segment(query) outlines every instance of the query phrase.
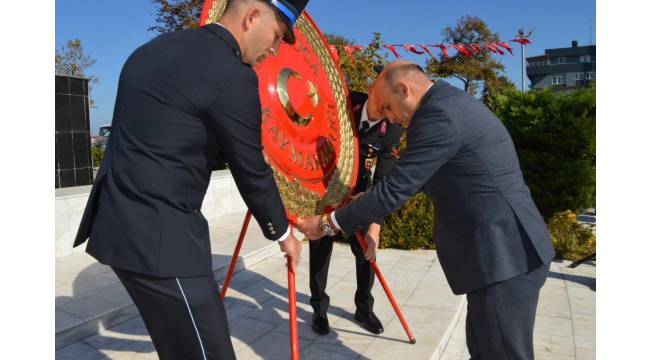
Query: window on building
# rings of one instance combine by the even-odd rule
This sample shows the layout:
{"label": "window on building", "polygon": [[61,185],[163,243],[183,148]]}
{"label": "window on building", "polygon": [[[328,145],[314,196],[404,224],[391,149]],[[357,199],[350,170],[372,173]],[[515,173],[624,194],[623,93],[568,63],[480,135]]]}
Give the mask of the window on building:
{"label": "window on building", "polygon": [[575,76],[575,80],[584,80],[585,78],[585,73],[576,73]]}
{"label": "window on building", "polygon": [[554,74],[552,78],[552,85],[558,85],[565,84],[565,74]]}
{"label": "window on building", "polygon": [[587,72],[586,75],[585,79],[590,80],[594,80],[595,78],[595,72],[591,71],[589,72]]}
{"label": "window on building", "polygon": [[552,59],[551,63],[556,64],[563,64],[567,63],[567,58],[565,57],[557,57],[553,59]]}
{"label": "window on building", "polygon": [[580,62],[583,63],[591,63],[592,61],[591,55],[581,55],[580,58]]}

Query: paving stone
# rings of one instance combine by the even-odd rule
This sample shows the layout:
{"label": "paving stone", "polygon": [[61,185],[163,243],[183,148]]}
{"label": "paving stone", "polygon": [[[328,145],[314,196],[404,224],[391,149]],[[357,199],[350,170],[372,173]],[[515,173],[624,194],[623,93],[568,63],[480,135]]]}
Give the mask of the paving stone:
{"label": "paving stone", "polygon": [[[595,264],[582,265],[574,269],[566,268],[572,262],[566,261],[551,263],[551,274],[541,290],[534,336],[535,354],[537,359],[595,359],[596,334],[595,283]],[[454,359],[458,350],[461,346],[459,341],[464,341],[464,311],[448,345],[449,351],[444,352],[442,358],[449,358]],[[461,359],[467,359],[469,355],[466,346]]]}
{"label": "paving stone", "polygon": [[81,342],[78,342],[73,344],[56,351],[55,354],[55,359],[58,360],[81,360],[79,359],[87,360],[104,359],[105,355],[88,345]]}
{"label": "paving stone", "polygon": [[[274,298],[262,304],[261,308],[255,309],[243,315],[245,317],[259,321],[263,321],[272,325],[287,324],[289,321],[288,302],[280,299]],[[302,318],[307,317],[303,314]],[[303,318],[298,321],[304,321]]]}
{"label": "paving stone", "polygon": [[[379,250],[387,262],[394,261],[394,270],[386,270],[385,274],[390,286],[394,286],[393,293],[418,340],[416,345],[409,344],[403,329],[378,281],[373,292],[375,299],[375,311],[386,327],[386,333],[379,335],[371,334],[354,321],[354,294],[356,290],[354,258],[347,245],[335,244],[333,254],[334,273],[329,276],[328,292],[331,298],[329,314],[332,331],[328,337],[317,336],[311,329],[312,308],[309,303],[308,246],[303,246],[303,260],[296,273],[299,339],[302,358],[310,359],[394,359],[396,354],[405,354],[411,359],[429,358],[440,345],[444,333],[451,338],[453,311],[454,306],[439,305],[448,311],[435,311],[435,302],[430,307],[406,305],[418,287],[423,286],[421,293],[435,293],[440,301],[453,301],[458,308],[462,297],[453,296],[439,267],[435,270],[435,251],[423,251],[405,258],[406,264],[397,264],[410,252],[397,250]],[[228,316],[233,343],[239,359],[287,359],[290,351],[286,277],[286,269],[282,254],[270,254],[268,259],[258,262],[249,269],[235,274],[224,303]],[[98,333],[78,343],[80,349],[94,349],[100,358],[105,356],[112,359],[157,359],[156,354],[142,320],[138,317],[106,330],[99,327]],[[95,294],[91,294],[75,301],[87,301],[75,310],[78,316],[84,316],[99,308],[90,303]],[[97,282],[116,280],[110,269],[92,274],[102,278]],[[107,286],[119,294],[119,283]],[[227,255],[216,254],[218,260],[228,259]],[[120,304],[122,300],[105,304],[111,307]],[[436,279],[424,282],[427,275]],[[73,301],[61,305],[72,307]],[[77,259],[78,264],[85,264],[83,259]],[[67,285],[61,281],[58,286]]]}
{"label": "paving stone", "polygon": [[126,348],[133,345],[133,343],[150,342],[150,337],[142,319],[139,317],[109,329],[100,330],[99,334],[90,337],[83,340],[83,342],[98,350],[108,353]]}
{"label": "paving stone", "polygon": [[458,302],[462,300],[462,296],[453,295],[448,285],[444,284],[438,284],[424,283],[416,289],[406,302],[406,306],[414,306],[423,307],[434,310],[443,311],[456,312],[458,309]]}
{"label": "paving stone", "polygon": [[417,341],[415,345],[409,343],[404,330],[399,320],[395,317],[387,324],[385,324],[385,332],[379,336],[361,355],[371,359],[392,359],[399,358],[418,359],[430,359],[435,350],[442,352],[445,344],[440,343],[447,330],[452,331],[449,327],[454,314],[436,311],[431,311],[419,313],[411,308],[407,308],[403,311],[417,315],[411,319],[408,319],[408,324],[413,334]]}
{"label": "paving stone", "polygon": [[109,359],[114,360],[137,360],[154,359],[158,359],[158,357],[152,342],[148,341],[134,341],[119,350],[111,351],[106,355]]}
{"label": "paving stone", "polygon": [[595,360],[596,358],[596,350],[594,349],[586,349],[578,347],[576,349],[576,360]]}
{"label": "paving stone", "polygon": [[236,351],[250,344],[274,328],[274,326],[265,322],[242,317],[236,322],[229,323],[231,336],[234,349]]}
{"label": "paving stone", "polygon": [[556,286],[552,285],[548,286],[545,285],[541,290],[537,310],[537,314],[539,315],[556,317],[571,318],[571,309],[566,287],[562,286]]}
{"label": "paving stone", "polygon": [[552,352],[546,351],[547,350],[541,348],[535,347],[534,351],[535,359],[540,360],[574,360],[575,356],[571,355]]}
{"label": "paving stone", "polygon": [[67,283],[56,288],[56,296],[55,305],[57,306],[78,298],[84,297],[97,292],[106,287],[117,283],[120,281],[115,277],[113,278],[107,275],[101,274],[100,275],[78,279],[71,283]]}
{"label": "paving stone", "polygon": [[130,297],[122,285],[119,283],[104,288],[99,291],[88,296],[69,301],[59,306],[59,309],[85,320],[95,319],[96,318],[128,305],[132,304]]}
{"label": "paving stone", "polygon": [[245,314],[257,308],[258,307],[253,307],[248,304],[240,304],[229,302],[225,302],[224,305],[226,311],[226,315],[229,322],[234,321]]}
{"label": "paving stone", "polygon": [[[272,331],[252,342],[245,344],[244,347],[252,350],[258,355],[264,359],[275,360],[285,360],[290,358],[291,351],[290,340],[290,335]],[[299,351],[302,353],[311,343],[310,341],[303,339],[299,339]]]}
{"label": "paving stone", "polygon": [[464,340],[454,339],[453,336],[448,343],[444,351],[446,353],[448,353],[460,355],[463,353],[466,348],[466,343]]}
{"label": "paving stone", "polygon": [[575,340],[576,347],[587,349],[596,349],[596,320],[595,316],[575,315],[573,325],[574,330]]}
{"label": "paving stone", "polygon": [[596,314],[596,299],[595,292],[586,287],[574,287],[568,286],[567,288],[569,299],[571,306],[572,313],[578,315],[585,315],[590,316]]}
{"label": "paving stone", "polygon": [[575,343],[573,333],[573,329],[572,320],[563,318],[543,316],[537,316],[534,331],[534,345],[544,351],[558,354],[575,355]]}
{"label": "paving stone", "polygon": [[454,354],[445,352],[440,358],[440,360],[464,360],[467,358],[463,358],[460,354]]}
{"label": "paving stone", "polygon": [[360,354],[376,339],[375,335],[371,334],[357,326],[352,328],[354,330],[347,330],[336,326],[331,329],[330,333],[324,336],[317,336],[312,343],[312,347],[314,347],[338,353],[349,357]]}
{"label": "paving stone", "polygon": [[301,354],[301,359],[306,360],[349,360],[358,359],[359,355],[354,353],[344,354],[337,352],[329,351],[329,349],[322,349],[318,347],[314,346],[308,346]]}
{"label": "paving stone", "polygon": [[64,329],[72,327],[76,325],[80,325],[83,321],[82,319],[77,316],[73,315],[61,310],[57,309],[55,311],[55,329]]}

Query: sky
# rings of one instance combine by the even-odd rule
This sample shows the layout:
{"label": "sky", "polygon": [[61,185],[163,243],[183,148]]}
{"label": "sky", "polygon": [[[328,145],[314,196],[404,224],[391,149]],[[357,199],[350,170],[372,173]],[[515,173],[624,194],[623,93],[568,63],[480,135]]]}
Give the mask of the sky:
{"label": "sky", "polygon": [[[589,45],[591,25],[591,42],[596,45],[596,0],[558,0],[528,1],[496,0],[492,1],[442,0],[363,1],[359,0],[310,0],[307,10],[322,32],[341,35],[362,45],[369,44],[374,32],[380,32],[386,44],[420,43],[434,44],[442,42],[442,29],[453,25],[464,15],[476,16],[482,19],[492,31],[498,33],[503,40],[509,40],[515,37],[518,29],[533,30],[532,44],[525,49],[525,56],[542,55],[545,49],[567,47],[576,39],[580,45]],[[100,126],[111,122],[117,89],[117,83],[121,67],[131,52],[158,34],[147,29],[155,24],[155,6],[148,0],[55,0],[55,44],[58,49],[68,40],[77,38],[81,39],[85,52],[97,61],[86,72],[97,76],[101,79],[94,87],[92,93],[96,107],[90,111],[92,134],[96,134]],[[521,83],[521,55],[518,44],[511,44],[514,49],[514,55],[507,54],[499,57],[506,68],[505,74],[519,87]],[[411,54],[405,58],[424,64],[427,56]],[[526,88],[529,82],[525,77]],[[389,54],[389,60],[395,58]]]}

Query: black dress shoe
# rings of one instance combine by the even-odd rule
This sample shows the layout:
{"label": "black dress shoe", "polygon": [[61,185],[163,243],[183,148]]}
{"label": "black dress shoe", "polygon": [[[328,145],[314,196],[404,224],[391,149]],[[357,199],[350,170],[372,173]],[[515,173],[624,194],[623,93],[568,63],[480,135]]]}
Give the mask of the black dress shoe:
{"label": "black dress shoe", "polygon": [[316,314],[314,314],[312,318],[312,323],[311,328],[312,326],[313,331],[320,335],[326,335],[330,332],[330,328],[328,319],[326,315],[325,316],[321,316]]}
{"label": "black dress shoe", "polygon": [[383,333],[384,329],[382,324],[379,319],[375,316],[374,312],[370,312],[369,316],[364,316],[358,311],[356,311],[354,316],[355,320],[361,323],[362,327],[374,334],[379,334]]}

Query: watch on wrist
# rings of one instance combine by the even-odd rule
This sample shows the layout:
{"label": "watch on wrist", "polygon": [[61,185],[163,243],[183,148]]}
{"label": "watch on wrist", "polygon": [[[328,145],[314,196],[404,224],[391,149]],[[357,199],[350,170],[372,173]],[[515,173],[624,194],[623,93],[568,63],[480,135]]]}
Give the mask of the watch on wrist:
{"label": "watch on wrist", "polygon": [[335,229],[329,222],[327,218],[327,215],[322,215],[320,219],[320,228],[323,233],[327,236],[333,236],[337,234],[336,230]]}

